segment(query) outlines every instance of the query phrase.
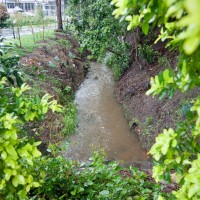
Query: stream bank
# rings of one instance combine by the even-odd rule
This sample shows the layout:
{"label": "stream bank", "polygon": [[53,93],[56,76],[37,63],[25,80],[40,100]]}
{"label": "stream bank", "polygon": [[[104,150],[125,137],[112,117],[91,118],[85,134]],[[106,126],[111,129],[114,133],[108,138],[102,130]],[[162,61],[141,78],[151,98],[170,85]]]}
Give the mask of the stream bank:
{"label": "stream bank", "polygon": [[42,151],[45,153],[49,144],[57,144],[65,137],[66,137],[74,131],[76,124],[76,105],[73,103],[74,99],[74,93],[85,78],[88,70],[87,60],[85,54],[79,52],[79,44],[71,35],[57,32],[55,33],[55,37],[41,43],[38,48],[33,50],[34,51],[20,58],[20,66],[24,75],[24,81],[28,83],[32,88],[32,92],[34,96],[42,96],[48,93],[60,104],[63,106],[63,113],[56,113],[48,112],[45,118],[41,122],[37,122],[28,127],[27,127],[32,135],[37,135],[36,132],[40,133],[37,139],[42,141],[45,146]]}
{"label": "stream bank", "polygon": [[162,48],[159,54],[163,56],[159,59],[165,58],[165,62],[162,66],[158,61],[158,57],[151,65],[146,63],[143,69],[141,69],[137,62],[133,62],[129,69],[125,72],[117,83],[116,82],[115,92],[118,102],[122,105],[125,116],[128,121],[131,132],[137,136],[139,140],[142,147],[147,151],[149,151],[151,147],[155,142],[155,139],[160,132],[165,128],[167,129],[171,127],[175,129],[177,121],[181,121],[185,119],[184,112],[185,107],[186,109],[190,98],[197,96],[198,92],[196,89],[191,91],[186,94],[179,92],[177,92],[171,100],[168,96],[160,100],[158,96],[154,97],[145,95],[147,91],[150,87],[150,77],[154,77],[156,75],[161,71],[164,71],[168,65],[172,66],[176,66],[176,56],[171,53],[167,52]]}

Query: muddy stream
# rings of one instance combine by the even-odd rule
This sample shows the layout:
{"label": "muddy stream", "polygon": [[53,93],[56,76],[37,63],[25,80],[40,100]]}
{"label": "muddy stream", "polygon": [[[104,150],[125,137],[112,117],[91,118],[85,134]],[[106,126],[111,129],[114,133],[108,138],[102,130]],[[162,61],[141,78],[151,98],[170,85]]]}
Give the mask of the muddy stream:
{"label": "muddy stream", "polygon": [[76,131],[76,134],[72,135],[70,139],[70,143],[64,155],[70,159],[82,161],[86,162],[91,155],[92,149],[104,148],[107,154],[107,160],[113,160],[122,161],[125,163],[145,163],[147,159],[146,151],[144,152],[135,136],[130,133],[128,124],[125,118],[121,107],[118,103],[114,95],[114,82],[111,71],[105,65],[101,64],[93,63],[86,79],[76,93],[75,101],[78,105],[78,123]]}

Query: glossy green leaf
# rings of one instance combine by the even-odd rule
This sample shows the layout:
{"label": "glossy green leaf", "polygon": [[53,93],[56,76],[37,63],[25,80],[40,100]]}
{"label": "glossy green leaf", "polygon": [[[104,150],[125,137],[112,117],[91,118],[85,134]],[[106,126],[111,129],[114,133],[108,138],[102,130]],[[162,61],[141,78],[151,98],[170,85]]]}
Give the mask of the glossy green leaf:
{"label": "glossy green leaf", "polygon": [[12,180],[12,185],[13,183],[14,187],[17,187],[19,184],[24,185],[25,184],[25,180],[23,176],[21,175],[16,175]]}
{"label": "glossy green leaf", "polygon": [[142,30],[145,35],[147,35],[149,30],[149,24],[148,23],[144,23],[142,26]]}

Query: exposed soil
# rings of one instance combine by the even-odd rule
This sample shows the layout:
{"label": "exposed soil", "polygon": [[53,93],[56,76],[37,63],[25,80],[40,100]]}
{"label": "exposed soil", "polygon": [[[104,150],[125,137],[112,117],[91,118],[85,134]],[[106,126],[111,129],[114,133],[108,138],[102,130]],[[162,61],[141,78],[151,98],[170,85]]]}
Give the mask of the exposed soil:
{"label": "exposed soil", "polygon": [[[126,71],[122,77],[116,84],[116,94],[117,100],[121,103],[124,110],[125,115],[129,123],[130,128],[133,134],[137,134],[138,137],[143,148],[148,151],[155,141],[155,137],[163,130],[163,128],[175,127],[177,120],[183,119],[182,112],[180,108],[187,100],[189,98],[197,96],[197,90],[193,90],[187,95],[177,92],[172,99],[167,98],[167,97],[161,100],[157,97],[147,96],[145,95],[146,91],[150,88],[150,77],[154,76],[167,67],[165,65],[161,66],[157,63],[158,58],[155,58],[155,60],[151,65],[146,62],[139,61],[144,65],[142,70],[139,65],[136,61],[132,63],[131,67]],[[175,66],[177,62],[176,53],[170,53],[166,51],[163,44],[152,47],[160,53],[160,55],[166,56],[169,61],[171,66]]]}
{"label": "exposed soil", "polygon": [[[80,53],[77,49],[79,48],[79,44],[69,35],[62,33],[56,33],[56,38],[53,38],[50,40],[42,42],[41,47],[36,49],[31,53],[21,58],[20,63],[36,78],[45,71],[47,76],[52,76],[59,80],[63,83],[62,87],[71,86],[74,92],[83,80],[87,72],[87,68],[85,56],[80,54]],[[52,88],[49,88],[47,82],[50,80],[45,79],[44,83],[48,92],[51,94],[52,92]]]}
{"label": "exposed soil", "polygon": [[[55,33],[56,37],[49,40],[41,43],[40,47],[36,49],[31,53],[21,58],[20,64],[25,72],[29,76],[26,77],[28,84],[32,86],[32,90],[33,96],[37,94],[41,96],[48,93],[62,105],[66,107],[67,103],[73,98],[73,93],[83,81],[87,73],[88,66],[84,54],[82,54],[78,51],[79,45],[70,35],[62,33]],[[33,134],[39,132],[39,139],[43,141],[43,144],[51,142],[55,143],[60,141],[63,136],[60,132],[62,131],[63,127],[63,118],[62,114],[48,112],[44,120],[40,122],[33,124],[29,128]]]}

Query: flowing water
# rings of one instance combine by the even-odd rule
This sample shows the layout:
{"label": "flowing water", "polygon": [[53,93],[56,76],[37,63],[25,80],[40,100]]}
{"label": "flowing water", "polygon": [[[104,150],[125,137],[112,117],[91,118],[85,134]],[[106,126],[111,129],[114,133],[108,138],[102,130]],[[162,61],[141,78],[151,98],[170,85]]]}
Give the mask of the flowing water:
{"label": "flowing water", "polygon": [[104,148],[107,154],[107,160],[113,160],[124,161],[125,163],[144,162],[147,158],[146,153],[142,149],[137,139],[134,135],[130,133],[128,124],[123,114],[122,108],[118,103],[114,95],[114,82],[111,71],[103,64],[99,64],[93,63],[90,70],[88,74],[87,78],[80,87],[76,94],[75,101],[78,105],[78,126],[76,130],[76,134],[71,136],[70,141],[71,141],[67,150],[64,154],[67,157],[74,160],[87,161],[90,156],[93,149]]}

